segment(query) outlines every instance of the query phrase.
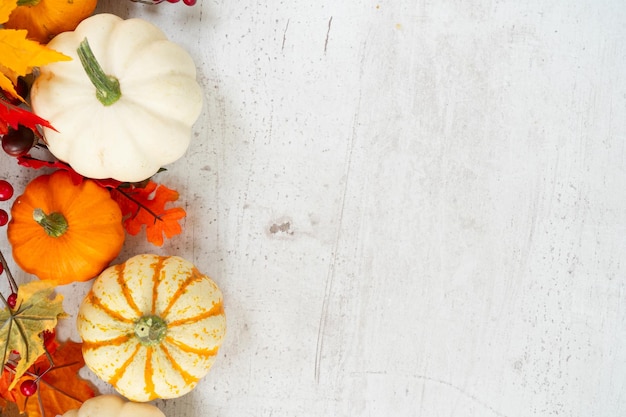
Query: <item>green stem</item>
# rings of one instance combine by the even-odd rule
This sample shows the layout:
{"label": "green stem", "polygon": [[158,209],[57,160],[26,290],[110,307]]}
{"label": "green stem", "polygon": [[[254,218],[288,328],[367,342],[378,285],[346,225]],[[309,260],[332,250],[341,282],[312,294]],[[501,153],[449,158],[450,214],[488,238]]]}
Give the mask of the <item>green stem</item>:
{"label": "green stem", "polygon": [[18,6],[31,6],[29,7],[35,6],[40,3],[41,0],[18,0],[17,5]]}
{"label": "green stem", "polygon": [[38,224],[42,226],[46,233],[50,236],[56,238],[62,236],[67,230],[69,226],[67,221],[61,213],[55,212],[47,214],[40,208],[36,208],[33,212],[33,218]]}
{"label": "green stem", "polygon": [[147,346],[153,346],[159,344],[165,337],[167,330],[167,323],[161,318],[155,315],[147,315],[149,316],[144,316],[137,320],[134,328],[136,337],[137,337],[142,345]]}
{"label": "green stem", "polygon": [[122,95],[119,81],[116,77],[107,75],[98,62],[92,51],[86,38],[80,44],[77,50],[81,63],[88,77],[96,89],[96,98],[105,106],[113,105]]}

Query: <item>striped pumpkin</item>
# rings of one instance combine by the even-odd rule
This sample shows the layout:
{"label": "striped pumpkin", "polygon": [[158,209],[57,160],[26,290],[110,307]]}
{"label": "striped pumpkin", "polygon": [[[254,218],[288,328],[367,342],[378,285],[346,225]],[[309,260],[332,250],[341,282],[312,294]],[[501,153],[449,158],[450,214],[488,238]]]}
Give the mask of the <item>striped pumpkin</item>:
{"label": "striped pumpkin", "polygon": [[215,283],[189,262],[179,257],[167,257],[145,254],[133,257],[121,264],[111,266],[102,272],[81,304],[77,318],[78,331],[83,341],[83,356],[88,367],[98,376],[109,383],[122,395],[133,401],[148,401],[158,398],[176,398],[192,390],[201,378],[205,376],[214,362],[218,350],[225,335],[226,323],[221,292]]}

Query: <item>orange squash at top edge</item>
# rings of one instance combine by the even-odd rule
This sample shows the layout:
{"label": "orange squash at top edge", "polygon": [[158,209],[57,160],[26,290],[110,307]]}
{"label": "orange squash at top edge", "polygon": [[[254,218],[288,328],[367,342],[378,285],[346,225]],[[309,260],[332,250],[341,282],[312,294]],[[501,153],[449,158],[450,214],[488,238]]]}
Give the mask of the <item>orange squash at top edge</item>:
{"label": "orange squash at top edge", "polygon": [[4,27],[10,29],[26,29],[28,32],[28,38],[44,44],[48,43],[53,37],[62,32],[74,30],[81,21],[93,14],[97,4],[97,0],[21,0],[23,4],[14,9]]}
{"label": "orange squash at top edge", "polygon": [[68,172],[59,170],[49,175],[42,175],[32,180],[26,187],[22,195],[16,198],[11,209],[11,220],[8,225],[7,236],[11,245],[14,260],[23,270],[34,275],[43,280],[48,280],[60,285],[76,281],[86,281],[97,276],[120,253],[125,238],[121,210],[108,191],[87,178],[81,183],[75,186]]}

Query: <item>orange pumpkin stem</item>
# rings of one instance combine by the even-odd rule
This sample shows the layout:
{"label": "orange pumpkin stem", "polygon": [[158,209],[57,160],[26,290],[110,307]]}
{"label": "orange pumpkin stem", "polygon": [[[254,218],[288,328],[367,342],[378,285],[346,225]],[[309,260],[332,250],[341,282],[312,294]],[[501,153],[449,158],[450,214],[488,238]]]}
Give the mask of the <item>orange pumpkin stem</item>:
{"label": "orange pumpkin stem", "polygon": [[135,324],[135,335],[143,346],[153,346],[159,344],[165,337],[167,330],[167,324],[161,317],[154,315],[147,316],[144,316],[137,320]]}
{"label": "orange pumpkin stem", "polygon": [[36,208],[33,212],[33,218],[37,223],[43,227],[48,236],[52,237],[57,238],[63,235],[67,230],[69,226],[67,220],[61,213],[55,212],[47,214],[40,208]]}

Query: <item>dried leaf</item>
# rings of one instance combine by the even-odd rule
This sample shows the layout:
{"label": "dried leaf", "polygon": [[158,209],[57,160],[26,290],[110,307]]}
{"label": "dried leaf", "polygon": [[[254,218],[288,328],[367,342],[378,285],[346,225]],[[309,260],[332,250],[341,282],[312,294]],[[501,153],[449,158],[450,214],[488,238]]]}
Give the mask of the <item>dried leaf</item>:
{"label": "dried leaf", "polygon": [[149,180],[145,187],[139,187],[119,188],[112,190],[112,196],[118,203],[125,217],[124,226],[128,234],[137,235],[145,225],[147,240],[157,246],[161,246],[164,241],[164,236],[170,238],[182,232],[182,228],[178,222],[186,216],[185,210],[179,207],[165,209],[166,204],[177,200],[179,196],[178,192]]}
{"label": "dried leaf", "polygon": [[59,318],[65,315],[62,305],[63,296],[59,294],[53,295],[54,288],[48,281],[33,281],[19,287],[16,307],[12,310],[7,306],[0,313],[0,340],[4,341],[4,346],[0,346],[4,365],[8,362],[13,351],[19,352],[20,357],[15,368],[14,379],[9,389],[13,388],[18,380],[39,357],[45,353],[44,344],[40,334],[54,329]]}

